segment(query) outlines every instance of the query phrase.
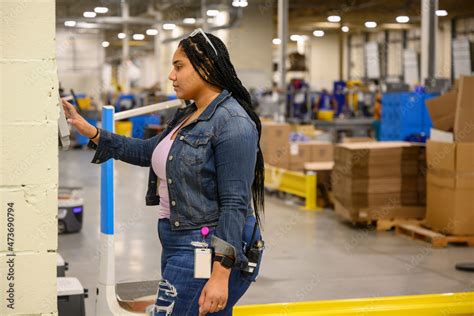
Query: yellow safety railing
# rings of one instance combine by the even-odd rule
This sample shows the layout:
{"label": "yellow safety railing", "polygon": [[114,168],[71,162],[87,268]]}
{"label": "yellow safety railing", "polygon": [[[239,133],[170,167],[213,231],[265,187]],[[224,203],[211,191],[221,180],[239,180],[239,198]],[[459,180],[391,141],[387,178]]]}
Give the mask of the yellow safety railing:
{"label": "yellow safety railing", "polygon": [[305,205],[303,209],[312,211],[319,210],[317,203],[317,176],[315,172],[309,172],[305,173],[292,171],[267,165],[265,165],[265,186],[270,189],[274,189],[280,191],[288,193],[305,198]]}
{"label": "yellow safety railing", "polygon": [[276,304],[237,306],[233,307],[233,316],[311,316],[328,315],[332,316],[343,315],[368,315],[373,316],[377,315],[390,316],[445,316],[452,315],[461,316],[474,315],[474,292],[466,292],[462,293],[453,293],[389,297],[356,299],[338,300]]}

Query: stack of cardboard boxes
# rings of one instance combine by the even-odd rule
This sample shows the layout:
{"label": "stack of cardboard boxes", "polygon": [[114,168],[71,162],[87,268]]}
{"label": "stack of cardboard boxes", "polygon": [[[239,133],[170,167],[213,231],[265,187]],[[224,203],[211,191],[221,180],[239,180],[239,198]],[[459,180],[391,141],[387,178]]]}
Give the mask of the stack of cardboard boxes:
{"label": "stack of cardboard boxes", "polygon": [[424,155],[422,155],[425,147],[405,142],[367,142],[365,143],[347,143],[336,146],[334,154],[335,163],[332,175],[332,187],[336,201],[336,212],[343,214],[355,221],[359,219],[370,220],[401,218],[423,218],[425,210],[424,206],[425,196],[422,172]]}
{"label": "stack of cardboard boxes", "polygon": [[462,77],[452,90],[437,98],[427,101],[427,105],[430,112],[435,130],[432,130],[431,138],[427,143],[427,161],[428,165],[427,186],[427,211],[425,223],[430,228],[443,234],[474,235],[474,77]]}
{"label": "stack of cardboard boxes", "polygon": [[328,142],[316,141],[312,140],[308,141],[300,141],[290,142],[290,135],[292,131],[292,127],[288,124],[284,123],[266,122],[262,122],[262,135],[260,144],[264,157],[266,163],[273,166],[295,171],[303,171],[305,162],[324,162],[333,160],[333,145]]}

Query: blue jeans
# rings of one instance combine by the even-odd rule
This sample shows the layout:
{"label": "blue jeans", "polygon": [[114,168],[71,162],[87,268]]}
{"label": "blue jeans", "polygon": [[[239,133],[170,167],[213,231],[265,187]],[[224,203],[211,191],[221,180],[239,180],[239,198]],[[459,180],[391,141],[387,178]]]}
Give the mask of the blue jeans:
{"label": "blue jeans", "polygon": [[[162,247],[161,269],[162,279],[157,295],[156,306],[167,307],[160,311],[155,311],[155,316],[173,315],[174,316],[194,316],[198,315],[199,306],[198,301],[202,290],[208,279],[194,279],[194,251],[195,247],[190,243],[193,241],[203,241],[200,230],[172,231],[169,219],[160,219],[158,223],[158,232]],[[208,314],[219,316],[232,315],[232,308],[247,290],[258,275],[259,264],[253,275],[244,275],[238,268],[233,268],[230,274],[227,305],[224,310],[214,313]],[[244,227],[244,231],[243,238],[244,242],[249,243],[253,229],[254,220],[253,216],[249,216]],[[203,239],[210,245],[211,243],[211,237],[215,232],[215,227],[210,227],[210,234]],[[259,229],[257,231],[257,238],[260,234]]]}

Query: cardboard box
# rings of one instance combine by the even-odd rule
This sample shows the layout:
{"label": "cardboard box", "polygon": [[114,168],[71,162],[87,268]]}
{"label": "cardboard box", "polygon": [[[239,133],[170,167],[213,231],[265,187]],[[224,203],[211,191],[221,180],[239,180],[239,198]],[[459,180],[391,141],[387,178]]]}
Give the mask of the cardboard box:
{"label": "cardboard box", "polygon": [[364,143],[348,143],[335,146],[334,159],[336,161],[344,164],[351,168],[356,167],[361,167],[381,165],[393,165],[405,159],[406,160],[417,161],[419,153],[419,146],[406,142],[366,142]]}
{"label": "cardboard box", "polygon": [[474,175],[456,176],[436,175],[430,171],[428,175],[427,196],[427,202],[426,225],[439,232],[444,234],[463,235],[474,235]]}
{"label": "cardboard box", "polygon": [[327,142],[313,141],[307,142],[294,142],[290,143],[290,165],[288,169],[298,171],[304,171],[304,164],[310,162],[329,162],[333,160],[333,147],[332,143]]}
{"label": "cardboard box", "polygon": [[342,143],[359,143],[372,142],[376,142],[376,140],[370,137],[344,137],[342,141]]}
{"label": "cardboard box", "polygon": [[290,161],[289,144],[288,141],[286,144],[278,143],[272,146],[261,147],[264,158],[265,163],[276,167],[288,169]]}
{"label": "cardboard box", "polygon": [[260,144],[264,158],[265,162],[273,166],[284,168],[288,168],[290,159],[289,154],[289,147],[290,125],[285,123],[266,122],[262,122],[262,134]]}
{"label": "cardboard box", "polygon": [[427,157],[427,166],[429,170],[453,172],[474,172],[474,143],[451,143],[428,140],[427,143],[426,153]]}
{"label": "cardboard box", "polygon": [[434,128],[444,131],[448,132],[452,132],[454,130],[455,112],[458,94],[456,90],[452,90],[438,97],[426,100],[426,104],[428,108],[432,122]]}
{"label": "cardboard box", "polygon": [[25,252],[20,252],[13,255],[6,253],[0,253],[0,315],[32,315],[45,314],[57,312],[56,267],[57,254],[54,252],[43,253]]}
{"label": "cardboard box", "polygon": [[457,100],[455,116],[454,129],[454,136],[456,142],[474,142],[474,77],[461,77],[459,83],[459,90]]}
{"label": "cardboard box", "polygon": [[474,235],[474,143],[449,143],[434,141],[427,141],[427,159],[428,165],[427,188],[427,205],[426,224],[434,230],[438,231],[445,234],[464,235]]}
{"label": "cardboard box", "polygon": [[290,125],[285,123],[267,122],[262,122],[262,131],[261,142],[266,144],[270,144],[275,141],[287,143],[289,140],[291,129]]}
{"label": "cardboard box", "polygon": [[474,142],[474,77],[470,77],[462,76],[452,90],[439,97],[428,100],[426,102],[432,121],[434,128],[444,131],[454,133],[454,140],[457,142]]}

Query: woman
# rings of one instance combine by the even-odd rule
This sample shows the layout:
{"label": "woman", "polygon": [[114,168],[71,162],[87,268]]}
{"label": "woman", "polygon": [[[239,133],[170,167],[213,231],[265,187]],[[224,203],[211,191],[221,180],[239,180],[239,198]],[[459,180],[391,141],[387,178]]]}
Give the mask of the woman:
{"label": "woman", "polygon": [[[178,98],[195,101],[191,105],[178,110],[162,134],[146,140],[127,138],[92,126],[79,116],[72,105],[63,100],[68,121],[82,134],[91,138],[90,146],[97,150],[92,163],[101,163],[111,158],[117,159],[140,166],[150,166],[148,191],[146,197],[146,205],[159,205],[158,234],[163,247],[161,264],[162,280],[157,296],[155,315],[205,315],[210,312],[216,315],[231,315],[232,308],[256,278],[263,249],[259,231],[260,216],[263,212],[264,196],[263,190],[264,172],[263,157],[259,147],[261,128],[260,120],[252,109],[249,94],[238,78],[225,46],[219,38],[198,29],[181,41],[173,57],[173,67],[169,75]],[[195,269],[202,270],[199,262],[195,267],[196,249],[207,245],[213,249],[212,273],[208,279],[195,278]],[[250,264],[247,257],[252,257]]]}

